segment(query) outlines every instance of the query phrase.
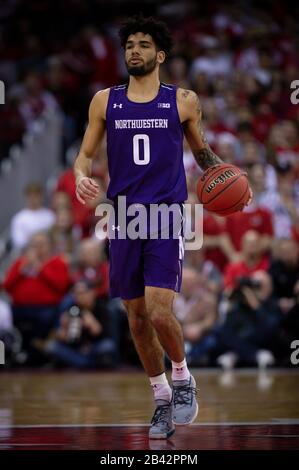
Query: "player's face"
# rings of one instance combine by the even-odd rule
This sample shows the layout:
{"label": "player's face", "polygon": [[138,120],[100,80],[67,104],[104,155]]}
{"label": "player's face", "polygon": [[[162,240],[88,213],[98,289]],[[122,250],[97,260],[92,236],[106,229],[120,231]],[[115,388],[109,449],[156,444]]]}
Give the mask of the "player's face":
{"label": "player's face", "polygon": [[158,53],[155,45],[152,38],[149,34],[140,33],[136,33],[129,36],[126,44],[125,51],[125,60],[127,69],[129,74],[135,76],[141,76],[146,75],[152,72],[156,67],[158,63],[157,56],[158,58]]}

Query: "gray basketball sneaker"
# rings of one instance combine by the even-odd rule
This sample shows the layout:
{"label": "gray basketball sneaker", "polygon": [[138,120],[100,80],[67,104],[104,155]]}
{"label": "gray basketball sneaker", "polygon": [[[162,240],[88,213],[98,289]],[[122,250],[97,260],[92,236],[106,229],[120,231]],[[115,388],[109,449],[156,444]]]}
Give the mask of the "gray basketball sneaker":
{"label": "gray basketball sneaker", "polygon": [[177,425],[187,425],[192,423],[195,419],[198,413],[198,404],[196,398],[197,391],[196,387],[196,383],[194,378],[191,374],[190,379],[186,380],[181,380],[173,381],[173,423]]}
{"label": "gray basketball sneaker", "polygon": [[172,402],[167,402],[169,401],[158,399],[160,400],[155,400],[156,406],[155,412],[153,417],[151,421],[151,426],[149,430],[149,439],[167,439],[175,432],[175,428],[173,422],[173,409]]}

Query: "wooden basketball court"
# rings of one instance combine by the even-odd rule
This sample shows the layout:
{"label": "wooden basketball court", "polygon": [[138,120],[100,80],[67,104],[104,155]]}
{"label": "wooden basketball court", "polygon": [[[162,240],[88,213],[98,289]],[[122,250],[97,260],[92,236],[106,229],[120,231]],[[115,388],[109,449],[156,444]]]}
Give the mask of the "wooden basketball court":
{"label": "wooden basketball court", "polygon": [[148,441],[148,425],[153,412],[152,394],[145,375],[138,371],[80,373],[71,371],[49,372],[2,372],[0,376],[0,450],[34,449],[61,450],[91,449],[96,450],[173,450],[228,449],[232,450],[267,449],[299,449],[299,369],[266,371],[244,370],[225,373],[215,370],[193,370],[199,389],[199,414],[195,423],[188,427],[177,428],[175,434],[168,440]]}

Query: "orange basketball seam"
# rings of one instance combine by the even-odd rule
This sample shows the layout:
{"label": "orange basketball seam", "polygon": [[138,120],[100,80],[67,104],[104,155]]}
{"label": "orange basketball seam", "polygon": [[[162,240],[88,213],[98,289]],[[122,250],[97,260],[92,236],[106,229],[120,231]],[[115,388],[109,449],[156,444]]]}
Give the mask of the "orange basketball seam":
{"label": "orange basketball seam", "polygon": [[[249,185],[247,181],[247,186],[245,190],[242,194],[241,198],[234,204],[231,206],[224,209],[220,209],[216,211],[210,210],[210,212],[216,212],[218,213],[226,211],[231,209],[236,206],[237,206],[237,205],[242,199],[248,190],[249,189]],[[209,210],[208,208],[207,210]],[[229,213],[228,215],[230,215]]]}
{"label": "orange basketball seam", "polygon": [[208,203],[203,203],[205,206],[205,204],[209,204],[215,200],[222,192],[226,190],[233,184],[242,176],[245,174],[241,173],[237,176],[237,178],[232,181],[226,186],[219,191],[219,193],[212,198],[210,199]]}

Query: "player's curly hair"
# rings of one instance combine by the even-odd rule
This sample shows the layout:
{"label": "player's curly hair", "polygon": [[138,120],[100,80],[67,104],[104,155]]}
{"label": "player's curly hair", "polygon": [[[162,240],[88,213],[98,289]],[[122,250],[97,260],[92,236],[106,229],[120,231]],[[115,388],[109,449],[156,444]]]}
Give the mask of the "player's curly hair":
{"label": "player's curly hair", "polygon": [[123,22],[119,31],[119,35],[121,42],[122,47],[125,48],[126,43],[129,36],[138,32],[151,35],[152,38],[159,50],[163,50],[167,56],[169,55],[172,47],[173,43],[170,33],[166,25],[163,21],[158,20],[153,17],[145,17],[141,14],[131,17],[126,19],[124,23]]}

